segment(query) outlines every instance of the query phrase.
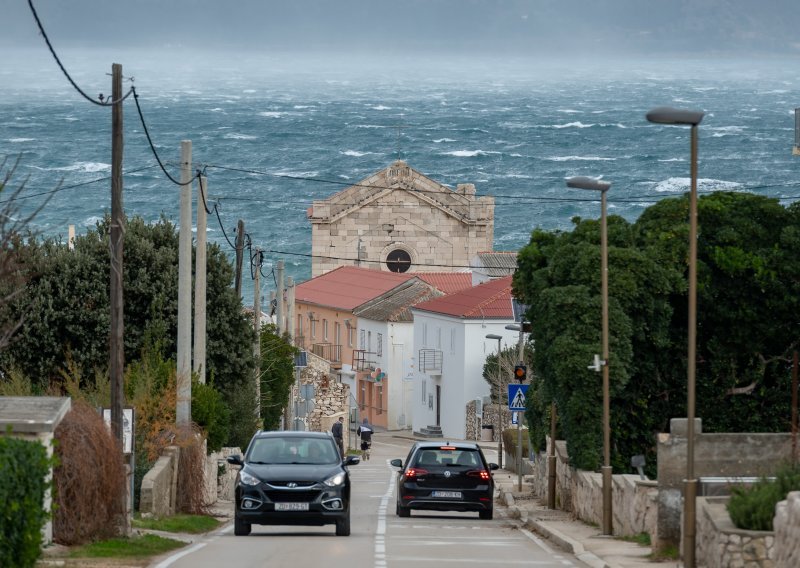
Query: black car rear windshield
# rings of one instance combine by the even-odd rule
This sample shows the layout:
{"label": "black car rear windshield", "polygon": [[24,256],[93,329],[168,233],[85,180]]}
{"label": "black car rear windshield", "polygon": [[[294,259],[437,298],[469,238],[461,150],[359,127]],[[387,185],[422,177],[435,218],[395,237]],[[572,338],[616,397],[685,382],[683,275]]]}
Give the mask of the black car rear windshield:
{"label": "black car rear windshield", "polygon": [[258,464],[289,464],[294,463],[317,464],[331,464],[339,462],[338,451],[331,440],[316,438],[294,437],[278,437],[256,438],[253,442],[247,457],[248,462]]}
{"label": "black car rear windshield", "polygon": [[419,450],[416,454],[412,466],[422,468],[428,467],[445,466],[449,467],[460,466],[471,468],[484,468],[479,452],[475,449],[466,449],[443,446],[439,448],[424,448]]}

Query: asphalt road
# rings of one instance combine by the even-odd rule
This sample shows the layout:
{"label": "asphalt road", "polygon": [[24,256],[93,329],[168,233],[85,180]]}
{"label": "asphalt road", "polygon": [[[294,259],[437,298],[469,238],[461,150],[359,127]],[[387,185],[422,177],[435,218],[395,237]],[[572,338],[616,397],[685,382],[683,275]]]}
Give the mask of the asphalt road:
{"label": "asphalt road", "polygon": [[[398,518],[395,513],[395,469],[387,464],[391,458],[405,458],[412,441],[379,434],[374,439],[371,459],[350,468],[352,484],[350,537],[336,537],[334,526],[308,527],[253,526],[251,536],[234,537],[231,524],[183,550],[152,564],[151,568],[248,568],[265,567],[310,568],[323,567],[382,568],[404,566],[416,568],[439,568],[453,566],[510,567],[516,566],[551,567],[586,566],[572,556],[552,548],[505,516],[503,507],[496,504],[494,520],[480,521],[476,513],[413,512],[410,518]],[[487,451],[487,459],[494,461],[495,455]]]}

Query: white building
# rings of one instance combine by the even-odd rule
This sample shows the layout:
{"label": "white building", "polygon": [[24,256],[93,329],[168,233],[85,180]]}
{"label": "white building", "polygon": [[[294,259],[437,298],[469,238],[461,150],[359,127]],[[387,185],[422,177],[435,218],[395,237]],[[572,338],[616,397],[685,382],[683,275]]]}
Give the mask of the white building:
{"label": "white building", "polygon": [[498,353],[498,340],[486,339],[487,334],[501,335],[501,348],[518,345],[519,332],[505,329],[505,325],[514,324],[510,275],[452,294],[419,304],[412,308],[414,333],[414,351],[417,365],[412,396],[413,432],[434,431],[440,426],[443,438],[466,439],[466,406],[469,401],[490,395],[489,385],[482,376],[484,364],[488,355]]}

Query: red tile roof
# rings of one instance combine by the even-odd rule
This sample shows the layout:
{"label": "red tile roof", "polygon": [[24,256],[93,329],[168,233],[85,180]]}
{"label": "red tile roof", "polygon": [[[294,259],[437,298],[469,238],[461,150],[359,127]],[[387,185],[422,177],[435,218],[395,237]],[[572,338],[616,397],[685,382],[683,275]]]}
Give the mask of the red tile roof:
{"label": "red tile roof", "polygon": [[512,275],[481,284],[471,288],[416,305],[413,309],[469,319],[475,318],[498,319],[514,319],[511,290],[512,286]]}
{"label": "red tile roof", "polygon": [[445,294],[451,294],[472,287],[472,274],[469,272],[417,272],[413,274],[423,281],[433,286]]}
{"label": "red tile roof", "polygon": [[296,301],[344,310],[351,310],[387,292],[402,283],[414,278],[415,274],[405,274],[363,268],[351,266],[342,266],[302,283],[296,286],[295,297]]}

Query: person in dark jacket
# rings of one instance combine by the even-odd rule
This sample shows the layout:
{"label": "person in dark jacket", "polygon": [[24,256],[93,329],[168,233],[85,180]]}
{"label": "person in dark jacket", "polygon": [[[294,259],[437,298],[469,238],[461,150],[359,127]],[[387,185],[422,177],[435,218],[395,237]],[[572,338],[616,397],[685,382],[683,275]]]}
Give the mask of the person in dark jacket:
{"label": "person in dark jacket", "polygon": [[332,425],[331,431],[334,438],[339,448],[340,453],[343,459],[344,456],[343,439],[343,427],[344,417],[340,416],[338,420]]}
{"label": "person in dark jacket", "polygon": [[369,452],[371,445],[371,438],[374,431],[367,418],[365,417],[357,430],[357,434],[361,441],[361,446],[362,454],[365,460],[369,460]]}

